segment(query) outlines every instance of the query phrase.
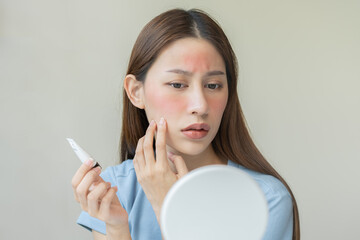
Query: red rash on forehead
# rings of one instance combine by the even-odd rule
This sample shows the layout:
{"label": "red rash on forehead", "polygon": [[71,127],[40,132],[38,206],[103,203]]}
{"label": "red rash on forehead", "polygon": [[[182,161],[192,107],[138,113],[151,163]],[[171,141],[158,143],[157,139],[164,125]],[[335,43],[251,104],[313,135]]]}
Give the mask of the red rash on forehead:
{"label": "red rash on forehead", "polygon": [[188,69],[192,72],[202,71],[206,71],[209,69],[209,65],[207,62],[207,58],[201,53],[198,53],[194,54],[188,54],[185,56],[184,57],[184,64],[191,69]]}
{"label": "red rash on forehead", "polygon": [[204,72],[209,70],[210,68],[209,58],[208,53],[206,53],[202,51],[200,53],[200,51],[196,53],[190,53],[184,54],[183,60],[186,67],[188,67],[188,70],[192,72],[198,72],[196,71]]}

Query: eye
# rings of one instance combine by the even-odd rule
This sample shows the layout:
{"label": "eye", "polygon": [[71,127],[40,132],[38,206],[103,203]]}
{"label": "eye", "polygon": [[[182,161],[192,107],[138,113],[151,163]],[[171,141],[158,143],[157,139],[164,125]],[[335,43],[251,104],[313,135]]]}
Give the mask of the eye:
{"label": "eye", "polygon": [[222,85],[220,84],[206,84],[206,88],[207,87],[210,89],[214,90],[222,87]]}
{"label": "eye", "polygon": [[173,87],[174,88],[181,89],[179,88],[184,88],[185,86],[185,84],[179,83],[170,83],[169,85]]}

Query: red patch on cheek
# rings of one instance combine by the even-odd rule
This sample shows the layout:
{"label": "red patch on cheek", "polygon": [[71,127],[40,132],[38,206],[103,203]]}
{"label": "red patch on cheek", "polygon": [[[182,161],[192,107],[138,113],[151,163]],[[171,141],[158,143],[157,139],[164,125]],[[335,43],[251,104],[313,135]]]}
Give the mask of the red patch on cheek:
{"label": "red patch on cheek", "polygon": [[146,111],[151,115],[150,117],[158,118],[163,117],[167,119],[171,118],[174,114],[178,114],[181,110],[182,109],[182,105],[184,105],[184,101],[180,98],[175,96],[169,96],[165,94],[159,94],[155,91],[147,95],[147,102],[146,107],[147,107]]}
{"label": "red patch on cheek", "polygon": [[216,100],[211,100],[208,102],[209,106],[209,108],[216,112],[216,114],[222,114],[226,107],[227,103],[227,98],[226,100],[224,99],[218,99]]}

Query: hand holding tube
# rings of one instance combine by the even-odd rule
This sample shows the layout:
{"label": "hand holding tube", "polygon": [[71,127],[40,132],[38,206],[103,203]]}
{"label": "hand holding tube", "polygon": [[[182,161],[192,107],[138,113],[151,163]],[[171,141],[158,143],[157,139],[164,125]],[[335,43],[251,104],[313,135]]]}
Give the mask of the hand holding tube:
{"label": "hand holding tube", "polygon": [[107,236],[108,238],[112,235],[120,236],[126,239],[131,239],[128,223],[128,215],[126,211],[122,206],[116,194],[117,190],[117,187],[111,187],[111,183],[105,182],[99,175],[102,169],[98,166],[93,168],[95,162],[91,159],[87,159],[80,167],[72,178],[72,187],[76,201],[80,203],[81,208],[85,211],[89,213],[90,216],[100,219],[106,223]]}

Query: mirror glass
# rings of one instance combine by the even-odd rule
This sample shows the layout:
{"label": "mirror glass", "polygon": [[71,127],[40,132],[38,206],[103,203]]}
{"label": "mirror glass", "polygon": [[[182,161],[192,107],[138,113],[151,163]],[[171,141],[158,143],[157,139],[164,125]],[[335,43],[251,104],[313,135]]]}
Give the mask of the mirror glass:
{"label": "mirror glass", "polygon": [[164,239],[169,240],[188,240],[235,239],[258,240],[262,238],[266,228],[268,216],[268,210],[266,200],[264,195],[257,183],[246,173],[240,169],[224,165],[212,165],[199,168],[192,171],[176,182],[167,194],[163,204],[160,220]]}

